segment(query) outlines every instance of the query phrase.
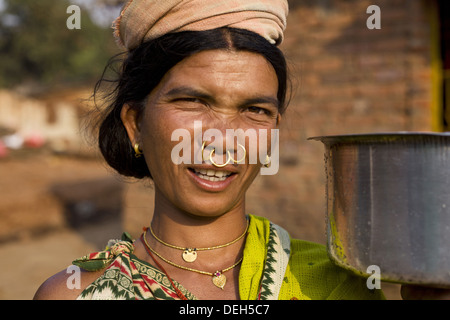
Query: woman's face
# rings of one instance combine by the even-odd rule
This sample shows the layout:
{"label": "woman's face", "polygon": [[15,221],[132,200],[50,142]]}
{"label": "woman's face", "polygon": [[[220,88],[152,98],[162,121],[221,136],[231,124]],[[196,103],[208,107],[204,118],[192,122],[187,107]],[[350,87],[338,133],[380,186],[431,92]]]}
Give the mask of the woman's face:
{"label": "woman's face", "polygon": [[[206,145],[219,147],[226,151],[226,129],[233,129],[236,133],[240,128],[244,132],[248,129],[256,130],[265,129],[268,133],[264,143],[270,151],[270,132],[277,127],[279,121],[277,93],[278,81],[274,69],[262,55],[243,51],[209,50],[192,55],[176,65],[165,75],[160,83],[148,96],[145,109],[139,118],[134,110],[125,106],[122,111],[122,118],[132,143],[139,143],[154,181],[157,201],[162,201],[192,215],[210,217],[217,216],[244,205],[244,195],[261,168],[261,162],[249,164],[249,150],[254,140],[246,139],[247,160],[240,163],[232,163],[220,168],[216,167],[209,162],[210,149],[204,150],[205,161],[195,164],[194,157],[200,157],[194,150],[201,150],[202,139],[198,140],[194,133],[194,122],[200,123],[204,134],[208,129],[215,129],[222,133],[223,138],[216,138],[206,141]],[[172,141],[172,134],[180,129],[190,134],[183,143],[190,145],[192,162],[177,164],[171,153],[181,140]],[[242,148],[236,145],[230,151],[230,155],[236,160],[242,159],[242,153],[236,152]],[[216,153],[212,158],[218,163],[224,163],[228,154]],[[219,178],[205,177],[213,174]]]}

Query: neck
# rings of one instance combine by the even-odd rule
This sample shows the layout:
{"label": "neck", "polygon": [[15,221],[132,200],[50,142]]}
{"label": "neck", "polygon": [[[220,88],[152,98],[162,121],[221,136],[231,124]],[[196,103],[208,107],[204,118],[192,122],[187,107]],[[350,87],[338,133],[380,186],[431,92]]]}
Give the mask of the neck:
{"label": "neck", "polygon": [[178,246],[189,248],[211,247],[227,243],[237,238],[244,232],[247,225],[247,221],[245,213],[245,207],[244,203],[239,204],[226,213],[210,215],[195,215],[178,209],[163,197],[162,197],[156,189],[155,198],[155,208],[151,224],[153,231],[157,237],[167,243]]}
{"label": "neck", "polygon": [[[178,210],[155,189],[155,209],[151,225],[155,235],[165,243],[159,241],[152,236],[150,231],[146,232],[145,242],[138,243],[135,253],[152,263],[162,266],[171,278],[180,280],[184,287],[200,298],[209,298],[214,297],[218,298],[235,299],[239,298],[238,281],[240,266],[242,259],[246,236],[240,237],[248,226],[243,203],[222,214],[192,214]],[[226,285],[223,291],[218,289],[213,276],[218,271],[223,271],[226,278]],[[219,248],[197,251],[195,259],[186,258],[185,252],[187,248],[208,248],[220,246]],[[208,272],[207,275],[185,269],[187,268]],[[150,255],[147,252],[152,250],[158,254]],[[180,249],[171,247],[167,244],[182,248]],[[151,248],[143,249],[147,246]]]}

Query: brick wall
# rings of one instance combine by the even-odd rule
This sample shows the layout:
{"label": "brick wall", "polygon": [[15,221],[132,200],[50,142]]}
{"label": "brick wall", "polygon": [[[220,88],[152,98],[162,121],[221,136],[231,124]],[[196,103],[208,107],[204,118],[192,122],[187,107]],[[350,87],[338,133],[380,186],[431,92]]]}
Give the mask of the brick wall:
{"label": "brick wall", "polygon": [[[313,141],[306,141],[308,137],[326,135],[396,131],[430,131],[432,126],[431,101],[430,32],[426,2],[419,0],[384,0],[380,1],[348,0],[289,0],[291,11],[282,49],[288,58],[295,92],[283,121],[280,133],[280,169],[277,175],[260,177],[249,193],[248,207],[250,212],[268,217],[284,226],[296,237],[324,243],[325,239],[325,179],[322,143]],[[366,13],[367,6],[375,4],[381,8],[381,29],[369,30],[365,24],[370,14]]]}

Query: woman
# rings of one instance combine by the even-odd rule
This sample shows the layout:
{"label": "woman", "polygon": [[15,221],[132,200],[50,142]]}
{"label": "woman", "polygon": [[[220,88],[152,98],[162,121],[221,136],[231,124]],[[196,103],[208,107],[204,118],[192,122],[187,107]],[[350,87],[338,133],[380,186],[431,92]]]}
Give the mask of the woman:
{"label": "woman", "polygon": [[[330,263],[323,246],[290,238],[286,231],[263,218],[247,214],[245,206],[245,193],[262,168],[278,160],[266,150],[272,150],[272,134],[257,135],[257,141],[248,137],[231,143],[226,132],[276,132],[286,107],[287,76],[284,58],[276,45],[281,42],[287,14],[287,1],[246,1],[221,2],[214,1],[129,1],[117,22],[116,35],[129,51],[114,92],[114,97],[99,130],[99,144],[106,161],[121,174],[138,178],[150,178],[154,181],[155,205],[152,221],[139,239],[132,240],[125,235],[122,240],[108,244],[107,250],[89,255],[72,262],[81,268],[81,283],[78,289],[67,288],[68,275],[65,270],[46,281],[36,293],[35,299],[329,299],[383,299],[381,290],[368,290],[364,279],[354,276]],[[180,139],[173,133],[181,129],[191,133],[182,140],[191,148],[177,149]],[[257,157],[256,164],[249,161],[255,142],[260,153],[268,157]],[[179,161],[175,154],[193,161]],[[200,136],[196,131],[201,122]]]}

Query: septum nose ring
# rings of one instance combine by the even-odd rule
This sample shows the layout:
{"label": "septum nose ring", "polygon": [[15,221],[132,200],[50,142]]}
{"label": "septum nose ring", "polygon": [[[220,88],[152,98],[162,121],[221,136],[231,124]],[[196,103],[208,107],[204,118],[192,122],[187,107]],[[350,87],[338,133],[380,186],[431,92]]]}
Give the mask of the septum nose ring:
{"label": "septum nose ring", "polygon": [[[212,148],[212,149],[209,155],[209,161],[216,167],[224,167],[230,163],[231,162],[235,163],[237,164],[242,162],[245,161],[246,155],[246,150],[244,146],[240,144],[237,145],[244,151],[244,153],[243,157],[239,160],[235,160],[231,155],[230,151],[228,149],[227,152],[227,161],[223,164],[219,164],[213,161],[213,154],[215,154],[215,148]],[[202,155],[202,159],[204,162],[204,149],[206,144],[205,140],[202,145],[202,150],[201,148]]]}

